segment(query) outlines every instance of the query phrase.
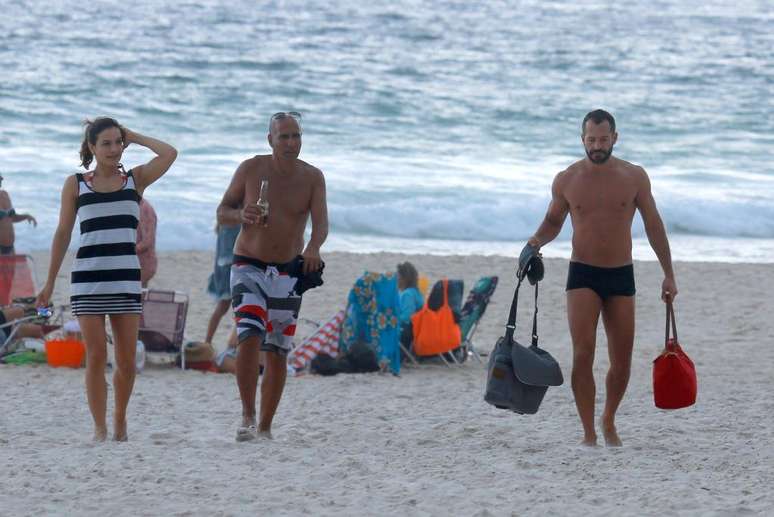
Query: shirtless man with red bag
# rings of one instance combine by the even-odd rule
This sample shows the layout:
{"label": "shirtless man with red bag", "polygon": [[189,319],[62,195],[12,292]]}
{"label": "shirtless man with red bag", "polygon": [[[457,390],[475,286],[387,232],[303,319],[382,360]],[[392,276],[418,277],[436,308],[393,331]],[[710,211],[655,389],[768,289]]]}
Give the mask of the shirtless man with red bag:
{"label": "shirtless man with red bag", "polygon": [[601,313],[607,337],[610,366],[606,379],[606,399],[600,423],[607,446],[621,446],[615,424],[615,415],[624,395],[629,380],[635,325],[635,290],[632,255],[631,226],[636,209],[640,212],[650,244],[657,256],[665,276],[662,285],[662,299],[666,301],[675,298],[677,290],[666,232],[651,192],[650,180],[643,168],[612,156],[613,149],[618,137],[613,116],[604,110],[594,110],[583,118],[581,136],[586,156],[557,175],[552,183],[552,198],[543,222],[521,253],[520,264],[526,265],[530,258],[559,234],[569,212],[573,227],[572,250],[567,281],[567,310],[573,349],[572,388],[584,432],[583,445],[596,445],[597,439],[594,418],[596,388],[593,373],[597,326]]}

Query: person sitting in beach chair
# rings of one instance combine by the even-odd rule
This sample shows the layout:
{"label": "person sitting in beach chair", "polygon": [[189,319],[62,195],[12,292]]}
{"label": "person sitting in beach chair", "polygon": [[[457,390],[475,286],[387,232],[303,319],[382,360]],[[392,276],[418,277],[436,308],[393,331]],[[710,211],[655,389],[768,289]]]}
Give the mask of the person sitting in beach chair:
{"label": "person sitting in beach chair", "polygon": [[400,297],[400,309],[399,320],[402,329],[405,325],[410,324],[411,316],[423,307],[424,303],[424,298],[418,287],[418,282],[419,276],[415,267],[409,262],[405,262],[397,265],[398,282],[398,286]]}
{"label": "person sitting in beach chair", "polygon": [[41,315],[33,304],[19,304],[15,305],[11,305],[0,308],[0,356],[12,351],[12,343],[17,340],[27,338],[44,339],[45,335],[61,327],[58,325],[51,325],[46,323],[48,318],[46,314]]}
{"label": "person sitting in beach chair", "polygon": [[[34,307],[12,306],[3,307],[0,311],[0,340],[4,341],[8,339],[12,331],[15,330],[14,336],[18,338],[31,337],[40,339],[44,336],[41,325],[34,323],[23,323],[19,320],[29,321],[38,317]],[[18,328],[12,329],[13,325]]]}
{"label": "person sitting in beach chair", "polygon": [[[236,374],[237,364],[237,339],[236,328],[233,328],[229,336],[226,348],[220,352],[216,352],[212,344],[205,341],[188,341],[181,350],[181,354],[175,364],[183,368],[218,373],[225,373]],[[259,375],[263,374],[263,354],[259,354]]]}
{"label": "person sitting in beach chair", "polygon": [[30,255],[0,254],[0,355],[10,352],[12,342],[25,338],[43,339],[45,335],[60,327],[45,323],[47,318],[38,314],[34,303],[37,293],[37,285],[34,270],[34,262]]}
{"label": "person sitting in beach chair", "polygon": [[397,265],[398,281],[398,287],[400,295],[400,313],[399,317],[400,331],[400,340],[401,348],[410,348],[413,339],[411,321],[411,316],[422,308],[424,304],[424,297],[418,287],[419,276],[415,267],[409,262],[405,262]]}
{"label": "person sitting in beach chair", "polygon": [[375,362],[382,371],[390,370],[393,374],[398,375],[400,371],[399,327],[398,319],[400,307],[397,278],[395,273],[381,273],[365,272],[355,283],[348,296],[348,303],[343,324],[339,346],[340,353],[345,355],[355,348],[359,357],[361,345],[365,345],[375,354]]}
{"label": "person sitting in beach chair", "polygon": [[[236,327],[234,327],[229,335],[226,348],[217,354],[213,360],[214,368],[220,373],[227,373],[236,374],[238,344]],[[259,355],[259,363],[261,363],[260,353]]]}

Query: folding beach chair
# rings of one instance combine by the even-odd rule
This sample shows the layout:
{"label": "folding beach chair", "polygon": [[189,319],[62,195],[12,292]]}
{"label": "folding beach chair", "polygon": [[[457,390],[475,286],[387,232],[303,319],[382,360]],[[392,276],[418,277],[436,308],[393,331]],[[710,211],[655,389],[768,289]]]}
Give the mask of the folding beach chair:
{"label": "folding beach chair", "polygon": [[178,291],[147,289],[142,294],[143,308],[139,326],[139,337],[148,353],[181,353],[181,368],[185,369],[185,349],[183,342],[189,299],[188,294]]}
{"label": "folding beach chair", "polygon": [[484,363],[476,349],[472,340],[479,323],[497,286],[498,280],[497,276],[480,278],[470,292],[462,309],[459,323],[462,336],[461,357],[463,361],[470,355],[474,357],[483,365]]}
{"label": "folding beach chair", "polygon": [[[296,375],[309,369],[313,359],[320,354],[325,354],[334,358],[338,356],[338,347],[343,321],[345,317],[345,310],[340,310],[324,324],[318,325],[315,331],[305,339],[288,354],[288,363],[289,371]],[[303,320],[308,321],[301,317],[299,321]]]}
{"label": "folding beach chair", "polygon": [[[448,280],[448,303],[455,317],[455,321],[459,323],[461,316],[461,312],[462,300],[464,292],[464,280]],[[443,280],[438,280],[433,286],[427,299],[426,305],[433,310],[438,310],[443,303]],[[424,357],[439,357],[443,363],[450,367],[450,362],[457,364],[462,362],[464,356],[461,351],[462,343],[459,347],[447,353]],[[400,343],[401,350],[414,364],[418,364],[418,357],[413,350]]]}
{"label": "folding beach chair", "polygon": [[37,296],[37,285],[34,272],[34,262],[31,256],[27,255],[0,255],[0,306],[4,306],[10,304],[12,300],[19,298],[28,298]]}

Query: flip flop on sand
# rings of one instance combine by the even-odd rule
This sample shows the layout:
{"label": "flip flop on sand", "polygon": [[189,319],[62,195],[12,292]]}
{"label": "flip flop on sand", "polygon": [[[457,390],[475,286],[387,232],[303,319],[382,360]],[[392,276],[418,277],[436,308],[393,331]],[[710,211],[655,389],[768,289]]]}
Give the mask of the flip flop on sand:
{"label": "flip flop on sand", "polygon": [[258,435],[257,429],[255,425],[250,425],[246,426],[242,426],[237,429],[236,438],[237,442],[251,441],[257,439]]}

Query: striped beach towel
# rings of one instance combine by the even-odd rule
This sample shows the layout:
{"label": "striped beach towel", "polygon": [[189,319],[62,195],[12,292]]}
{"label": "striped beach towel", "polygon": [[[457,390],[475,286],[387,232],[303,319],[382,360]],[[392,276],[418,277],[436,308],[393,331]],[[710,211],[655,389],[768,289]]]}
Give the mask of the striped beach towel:
{"label": "striped beach towel", "polygon": [[338,354],[338,344],[345,313],[342,309],[289,353],[288,360],[288,364],[292,369],[296,373],[306,370],[317,355],[323,353],[335,358]]}

